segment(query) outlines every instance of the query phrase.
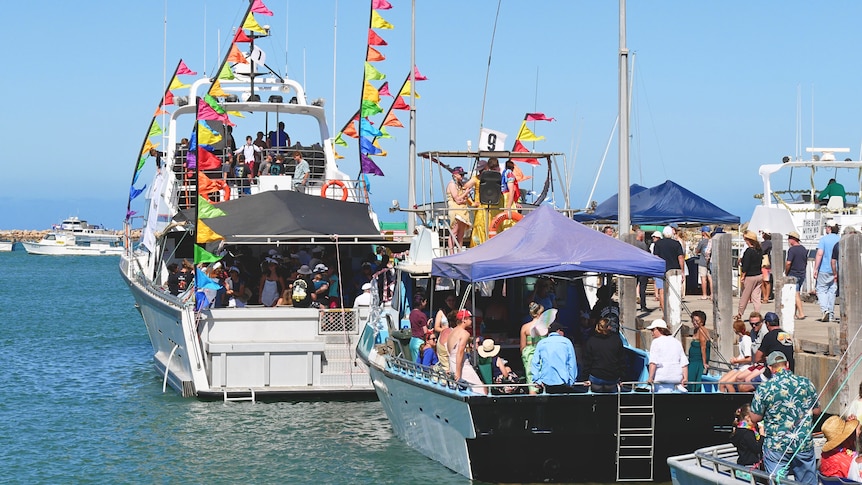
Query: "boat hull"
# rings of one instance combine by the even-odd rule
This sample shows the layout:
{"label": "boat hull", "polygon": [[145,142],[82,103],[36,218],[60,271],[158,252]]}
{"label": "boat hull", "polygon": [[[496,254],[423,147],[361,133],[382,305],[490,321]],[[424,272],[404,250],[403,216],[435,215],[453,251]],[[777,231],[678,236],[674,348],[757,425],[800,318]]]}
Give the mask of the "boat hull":
{"label": "boat hull", "polygon": [[28,254],[39,255],[66,256],[118,256],[123,254],[124,248],[121,246],[114,246],[106,244],[93,244],[86,246],[70,244],[58,244],[54,243],[48,244],[40,242],[23,242],[24,247]]}
{"label": "boat hull", "polygon": [[[418,451],[469,478],[491,482],[612,482],[617,481],[617,442],[618,396],[600,394],[477,396],[428,383],[417,382],[415,377],[388,370],[377,362],[370,367],[375,388],[397,436]],[[656,480],[668,481],[670,474],[665,458],[708,445],[727,442],[729,438],[726,426],[735,409],[752,398],[750,394],[655,394],[655,440],[653,470],[645,460],[625,460],[620,469],[620,479],[652,476]]]}
{"label": "boat hull", "polygon": [[0,252],[11,252],[13,249],[14,242],[8,241],[0,241]]}

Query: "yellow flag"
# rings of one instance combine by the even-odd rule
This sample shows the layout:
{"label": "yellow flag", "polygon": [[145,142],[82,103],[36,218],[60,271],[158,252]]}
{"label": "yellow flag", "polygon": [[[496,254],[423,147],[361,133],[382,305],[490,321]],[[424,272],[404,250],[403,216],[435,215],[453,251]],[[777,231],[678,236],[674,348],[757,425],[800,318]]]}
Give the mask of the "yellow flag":
{"label": "yellow flag", "polygon": [[361,99],[372,101],[379,104],[380,98],[378,89],[372,85],[366,79],[364,86],[363,94]]}
{"label": "yellow flag", "polygon": [[186,88],[187,88],[191,85],[182,83],[177,77],[174,77],[168,89],[171,90]]}
{"label": "yellow flag", "polygon": [[254,17],[252,13],[250,12],[242,25],[242,29],[250,30],[262,34],[267,34],[266,30],[261,27],[257,22]]}
{"label": "yellow flag", "polygon": [[372,12],[371,27],[377,29],[394,29],[393,25],[384,19],[374,10]]}
{"label": "yellow flag", "polygon": [[379,144],[379,142],[376,138],[373,142],[373,145],[377,148],[381,150],[381,152],[377,154],[375,154],[375,156],[386,157],[388,152],[384,151]]}
{"label": "yellow flag", "polygon": [[343,159],[344,157],[339,154],[338,153],[337,151],[333,150],[335,159]]}
{"label": "yellow flag", "polygon": [[237,111],[227,111],[227,115],[228,114],[231,116],[235,116],[239,117],[244,118],[244,116],[241,112]]}
{"label": "yellow flag", "polygon": [[202,123],[199,123],[198,132],[198,143],[202,145],[214,145],[220,141],[221,141],[222,137],[221,135],[215,133]]}
{"label": "yellow flag", "polygon": [[158,147],[159,143],[153,143],[148,139],[147,139],[141,154],[144,155],[144,154],[148,154],[150,149],[152,149]]}
{"label": "yellow flag", "polygon": [[221,84],[219,79],[217,79],[213,84],[210,89],[209,94],[214,97],[228,97],[227,93],[222,89]]}
{"label": "yellow flag", "polygon": [[[411,92],[411,85],[410,80],[406,81],[399,95],[402,96],[410,96]],[[419,100],[420,96],[418,93],[415,93],[415,98]]]}
{"label": "yellow flag", "polygon": [[196,242],[199,244],[210,242],[219,241],[224,239],[224,237],[215,232],[205,224],[202,220],[198,220],[196,228]]}
{"label": "yellow flag", "polygon": [[523,121],[517,136],[516,139],[522,141],[540,141],[546,138],[543,136],[538,136],[533,133],[528,127],[527,129],[526,121]]}

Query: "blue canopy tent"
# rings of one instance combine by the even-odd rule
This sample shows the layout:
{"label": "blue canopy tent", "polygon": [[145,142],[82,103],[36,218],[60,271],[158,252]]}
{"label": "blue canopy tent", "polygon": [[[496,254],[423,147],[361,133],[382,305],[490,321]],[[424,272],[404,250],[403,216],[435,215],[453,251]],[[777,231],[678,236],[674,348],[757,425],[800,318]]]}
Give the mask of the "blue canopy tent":
{"label": "blue canopy tent", "polygon": [[[638,185],[632,185],[630,202],[631,210],[631,223],[643,225],[662,225],[673,223],[693,225],[712,224],[740,224],[740,218],[727,212],[678,184],[668,180],[659,185],[646,189]],[[593,213],[578,213],[572,217],[578,222],[616,222],[618,218],[618,195],[614,195],[597,206]]]}
{"label": "blue canopy tent", "polygon": [[551,206],[541,206],[520,222],[479,246],[460,253],[432,260],[432,275],[470,282],[488,281],[513,277],[541,274],[584,271],[630,275],[664,276],[665,261],[640,249],[591,229],[557,212]]}

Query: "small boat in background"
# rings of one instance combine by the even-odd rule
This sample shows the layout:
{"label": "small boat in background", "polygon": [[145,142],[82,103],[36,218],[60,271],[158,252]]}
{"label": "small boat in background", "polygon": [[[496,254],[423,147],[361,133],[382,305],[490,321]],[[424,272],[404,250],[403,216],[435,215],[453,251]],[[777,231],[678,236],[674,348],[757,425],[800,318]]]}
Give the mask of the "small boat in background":
{"label": "small boat in background", "polygon": [[0,241],[0,252],[10,252],[13,250],[14,242],[12,241]]}
{"label": "small boat in background", "polygon": [[38,242],[22,242],[27,253],[37,255],[74,255],[97,256],[113,255],[118,256],[123,253],[122,235],[97,225],[92,225],[77,217],[71,217],[64,220],[58,225],[54,225],[51,232],[47,233]]}

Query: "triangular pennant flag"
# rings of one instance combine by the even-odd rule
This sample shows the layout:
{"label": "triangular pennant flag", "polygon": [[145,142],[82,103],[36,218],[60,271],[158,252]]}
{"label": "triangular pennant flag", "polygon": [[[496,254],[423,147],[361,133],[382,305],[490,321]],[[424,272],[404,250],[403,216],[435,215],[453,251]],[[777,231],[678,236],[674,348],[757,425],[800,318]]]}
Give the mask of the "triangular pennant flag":
{"label": "triangular pennant flag", "polygon": [[353,121],[351,121],[345,128],[342,133],[353,138],[358,138],[358,134],[355,128]]}
{"label": "triangular pennant flag", "polygon": [[[217,290],[222,288],[218,283],[207,276],[200,268],[196,268],[195,280],[195,284],[196,288],[200,289],[204,289]],[[198,262],[211,262],[209,261],[195,261]],[[197,256],[197,251],[195,251],[195,255]]]}
{"label": "triangular pennant flag", "polygon": [[383,17],[379,15],[376,11],[372,10],[371,21],[371,28],[378,29],[392,29],[395,27],[391,23],[387,22]]}
{"label": "triangular pennant flag", "polygon": [[251,7],[251,12],[260,14],[268,16],[272,16],[273,14],[264,4],[261,0],[254,0],[254,1]]}
{"label": "triangular pennant flag", "polygon": [[228,97],[227,93],[222,89],[220,80],[217,78],[210,88],[209,95],[215,97]]}
{"label": "triangular pennant flag", "polygon": [[198,194],[198,219],[206,219],[224,216],[227,214],[223,210],[217,207],[208,200]]}
{"label": "triangular pennant flag", "polygon": [[344,157],[339,154],[338,153],[337,151],[333,150],[334,155],[335,159],[343,159]]}
{"label": "triangular pennant flag", "polygon": [[372,9],[379,10],[387,10],[392,8],[392,5],[386,0],[372,0]]}
{"label": "triangular pennant flag", "polygon": [[394,112],[390,112],[386,116],[382,125],[387,126],[403,128],[403,125],[397,117]]}
{"label": "triangular pennant flag", "polygon": [[531,151],[525,147],[519,140],[516,140],[514,146],[512,150],[514,152],[525,153]]}
{"label": "triangular pennant flag", "polygon": [[360,159],[361,167],[360,172],[364,174],[371,174],[380,176],[384,176],[384,174],[374,161],[370,159],[367,155],[361,153]]}
{"label": "triangular pennant flag", "polygon": [[261,27],[255,19],[251,11],[246,18],[242,26],[243,29],[248,30],[262,34],[267,34],[266,30]]}
{"label": "triangular pennant flag", "polygon": [[525,121],[555,121],[555,119],[553,118],[548,118],[542,113],[527,113],[525,117]]}
{"label": "triangular pennant flag", "polygon": [[199,98],[197,113],[197,120],[206,120],[223,121],[227,119],[227,114],[220,114],[213,109],[210,105],[203,100],[204,99]]}
{"label": "triangular pennant flag", "polygon": [[233,43],[240,43],[251,42],[251,38],[246,35],[244,31],[241,28],[237,30],[233,40]]}
{"label": "triangular pennant flag", "polygon": [[165,115],[170,114],[167,111],[160,107],[160,108],[157,109],[154,114],[154,117],[162,115]]}
{"label": "triangular pennant flag", "polygon": [[196,242],[199,244],[203,244],[208,242],[212,242],[219,241],[225,238],[212,230],[207,224],[200,220],[199,220],[196,226]]}
{"label": "triangular pennant flag", "polygon": [[211,94],[206,94],[202,100],[214,111],[219,114],[225,114],[225,110]]}
{"label": "triangular pennant flag", "polygon": [[377,62],[385,60],[385,56],[377,50],[370,46],[368,46],[367,50],[366,61],[371,62]]}
{"label": "triangular pennant flag", "polygon": [[366,117],[374,115],[383,112],[382,108],[375,102],[366,100],[362,100],[361,105],[361,116]]}
{"label": "triangular pennant flag", "polygon": [[181,60],[177,70],[177,75],[197,75],[197,72],[191,71],[188,67],[183,60]]}
{"label": "triangular pennant flag", "polygon": [[339,133],[333,142],[337,145],[345,146],[346,147],[348,146],[347,142],[343,140],[342,135],[342,133]]}
{"label": "triangular pennant flag", "polygon": [[427,77],[423,75],[419,72],[418,67],[414,65],[414,77],[415,81],[422,81],[427,80]]}
{"label": "triangular pennant flag", "polygon": [[126,220],[128,220],[133,216],[137,214],[137,211],[129,210],[126,215]]}
{"label": "triangular pennant flag", "polygon": [[172,105],[174,104],[174,97],[172,92],[168,91],[167,91],[164,98],[163,102],[163,106]]}
{"label": "triangular pennant flag", "polygon": [[385,75],[376,69],[369,63],[366,60],[365,65],[365,80],[380,80],[385,79]]}
{"label": "triangular pennant flag", "polygon": [[154,136],[161,135],[163,132],[161,128],[156,120],[153,120],[152,124],[148,137],[152,137]]}
{"label": "triangular pennant flag", "polygon": [[141,155],[139,158],[138,163],[136,167],[136,171],[140,171],[143,167],[145,164],[147,157],[148,159],[148,154],[146,155]]}
{"label": "triangular pennant flag", "polygon": [[189,86],[191,85],[182,83],[177,77],[174,77],[168,89],[170,90],[181,89],[191,87]]}
{"label": "triangular pennant flag", "polygon": [[362,98],[364,100],[372,101],[379,104],[380,98],[378,90],[367,80],[364,82],[364,86]]}
{"label": "triangular pennant flag", "polygon": [[381,151],[376,155],[383,157],[387,156],[387,151],[383,150],[379,143],[380,142],[376,139],[372,142],[372,144]]}
{"label": "triangular pennant flag", "polygon": [[[522,142],[516,139],[512,152],[526,153],[531,151],[525,147]],[[540,165],[540,163],[537,159],[533,158],[512,158],[513,161],[527,163],[533,165]]]}
{"label": "triangular pennant flag", "polygon": [[130,187],[130,193],[129,200],[134,200],[141,193],[146,189],[146,185],[140,189],[136,189],[134,186]]}
{"label": "triangular pennant flag", "polygon": [[516,164],[513,170],[513,173],[516,179],[519,183],[528,180],[532,178],[531,176],[526,176]]}
{"label": "triangular pennant flag", "polygon": [[368,45],[379,46],[383,46],[388,45],[386,41],[380,37],[377,33],[370,29],[369,28],[368,41]]}
{"label": "triangular pennant flag", "polygon": [[214,170],[219,169],[222,165],[222,161],[211,152],[205,149],[200,151],[200,155],[199,166],[200,170]]}
{"label": "triangular pennant flag", "polygon": [[[406,81],[399,95],[402,96],[409,96],[411,93],[411,85],[410,80]],[[414,93],[414,97],[419,100],[420,96],[418,93]]]}
{"label": "triangular pennant flag", "polygon": [[228,63],[225,63],[221,71],[217,77],[217,79],[231,80],[235,79],[235,77]]}
{"label": "triangular pennant flag", "polygon": [[148,154],[150,150],[157,147],[159,143],[153,144],[148,138],[145,142],[141,155],[143,155]]}
{"label": "triangular pennant flag", "polygon": [[363,154],[374,155],[379,154],[382,150],[374,146],[372,142],[366,138],[360,136],[360,153]]}
{"label": "triangular pennant flag", "polygon": [[234,116],[242,118],[244,118],[244,116],[241,112],[232,110],[227,112],[230,116]]}
{"label": "triangular pennant flag", "polygon": [[392,107],[393,109],[408,110],[410,109],[409,105],[406,104],[402,97],[398,96],[395,100]]}
{"label": "triangular pennant flag", "polygon": [[544,136],[538,136],[533,133],[528,127],[527,129],[526,121],[523,121],[515,140],[528,141],[539,141],[544,139]]}
{"label": "triangular pennant flag", "polygon": [[379,138],[384,138],[384,139],[388,138],[392,138],[392,134],[391,136],[387,131],[386,128],[382,126],[380,129],[381,135],[379,135]]}
{"label": "triangular pennant flag", "polygon": [[382,135],[379,129],[373,126],[368,120],[364,118],[360,120],[360,136],[377,137]]}
{"label": "triangular pennant flag", "polygon": [[221,141],[222,137],[220,134],[215,133],[207,127],[204,127],[203,123],[199,123],[200,127],[198,131],[198,142],[202,145],[214,145],[220,141]]}
{"label": "triangular pennant flag", "polygon": [[246,58],[239,49],[235,43],[232,43],[227,57],[228,62],[248,64],[248,60]]}
{"label": "triangular pennant flag", "polygon": [[382,86],[378,89],[378,92],[380,96],[388,96],[392,97],[392,95],[389,90],[388,81],[384,82]]}

